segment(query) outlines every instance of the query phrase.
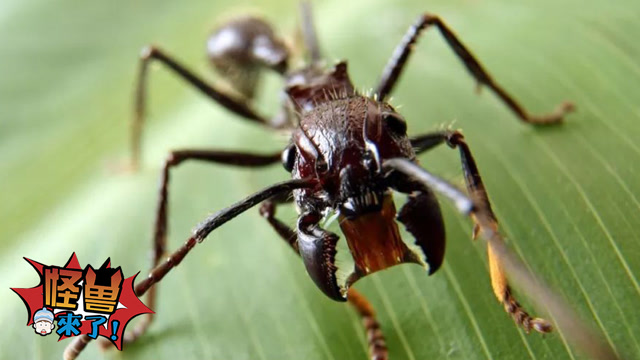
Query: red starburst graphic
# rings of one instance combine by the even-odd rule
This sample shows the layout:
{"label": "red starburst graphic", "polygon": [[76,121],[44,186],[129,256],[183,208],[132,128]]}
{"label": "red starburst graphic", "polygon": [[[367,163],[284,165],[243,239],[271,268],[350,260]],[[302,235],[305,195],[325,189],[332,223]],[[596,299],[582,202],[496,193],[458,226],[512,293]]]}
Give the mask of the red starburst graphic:
{"label": "red starburst graphic", "polygon": [[[49,267],[33,260],[24,258],[39,274],[40,282],[37,286],[30,288],[11,288],[15,293],[19,295],[26,306],[28,313],[27,326],[34,324],[33,317],[36,312],[46,306],[53,308],[59,321],[59,316],[70,311],[75,314],[90,315],[102,315],[109,320],[103,325],[92,327],[92,321],[82,319],[78,328],[79,334],[64,335],[65,333],[60,334],[59,340],[74,336],[93,333],[107,338],[114,343],[118,350],[122,350],[122,340],[125,329],[129,321],[139,315],[154,312],[143,304],[135,294],[133,284],[137,274],[123,280],[121,284],[121,290],[112,314],[98,314],[86,309],[78,301],[79,307],[75,309],[60,309],[55,305],[45,304],[45,267]],[[81,271],[87,272],[81,268],[75,253],[73,253],[64,267],[60,269],[62,273],[64,270]],[[108,260],[102,268],[110,269],[110,264]],[[94,279],[93,267],[90,271]],[[86,283],[86,278],[81,280]]]}

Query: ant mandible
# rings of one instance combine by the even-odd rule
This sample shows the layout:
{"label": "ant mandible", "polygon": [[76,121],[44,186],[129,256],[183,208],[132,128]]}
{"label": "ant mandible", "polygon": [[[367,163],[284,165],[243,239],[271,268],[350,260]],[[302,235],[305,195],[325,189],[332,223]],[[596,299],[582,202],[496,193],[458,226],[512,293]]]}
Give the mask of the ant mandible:
{"label": "ant mandible", "polygon": [[[349,77],[346,62],[340,62],[330,69],[324,67],[308,3],[302,3],[302,32],[309,60],[302,68],[290,69],[290,52],[268,23],[259,18],[250,16],[238,18],[225,24],[212,34],[207,43],[208,56],[213,66],[232,86],[235,94],[211,86],[159,48],[151,46],[142,51],[137,85],[132,137],[132,159],[134,168],[139,165],[141,132],[144,116],[148,68],[151,61],[159,61],[214,101],[233,113],[271,129],[289,129],[292,133],[290,142],[282,152],[263,155],[251,153],[214,150],[183,150],[171,152],[163,166],[153,241],[153,263],[149,276],[135,286],[136,295],[141,296],[148,292],[147,305],[154,309],[156,284],[215,229],[252,207],[261,203],[260,213],[280,236],[302,259],[309,275],[322,292],[333,300],[349,302],[361,316],[366,331],[371,359],[388,359],[386,344],[372,307],[365,297],[350,287],[358,280],[374,272],[403,263],[420,264],[432,275],[443,263],[445,244],[445,229],[434,191],[453,201],[460,212],[471,217],[474,222],[473,238],[480,234],[489,239],[499,237],[497,221],[470,149],[460,131],[446,130],[413,137],[407,136],[407,124],[401,115],[385,101],[394,88],[422,31],[430,27],[435,27],[478,83],[491,89],[519,119],[530,124],[557,124],[573,109],[572,103],[564,102],[552,113],[541,116],[532,115],[492,78],[461,41],[438,16],[425,13],[410,27],[386,66],[372,97],[357,93]],[[268,187],[210,216],[195,228],[191,237],[177,250],[163,261],[166,245],[168,184],[171,169],[188,159],[246,167],[261,167],[281,162],[293,178]],[[491,282],[495,295],[518,325],[526,331],[550,332],[553,328],[547,320],[530,316],[515,299],[507,282],[500,253],[489,241],[488,252]],[[443,143],[459,150],[468,195],[420,167],[416,159],[417,155]],[[262,70],[275,71],[283,77],[285,94],[281,113],[271,118],[262,116],[250,106]],[[318,223],[331,212],[338,212],[342,231],[354,261],[354,268],[346,279],[337,279],[335,262],[337,235],[322,228]],[[295,202],[299,215],[295,229],[276,218],[276,206],[291,201]],[[125,335],[125,342],[130,343],[143,334],[153,319],[151,313]],[[75,359],[90,340],[84,334],[67,347],[64,359]],[[414,237],[416,246],[410,248],[402,241],[396,220]],[[393,191],[409,195],[406,203],[397,214],[392,196]]]}

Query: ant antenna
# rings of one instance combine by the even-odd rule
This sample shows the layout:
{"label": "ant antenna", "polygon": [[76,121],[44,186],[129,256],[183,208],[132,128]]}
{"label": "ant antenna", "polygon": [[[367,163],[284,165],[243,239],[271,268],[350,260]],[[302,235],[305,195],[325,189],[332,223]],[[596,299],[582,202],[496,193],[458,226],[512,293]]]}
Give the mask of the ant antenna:
{"label": "ant antenna", "polygon": [[370,162],[373,158],[375,166],[375,172],[379,172],[382,168],[379,154],[378,149],[375,143],[369,139],[367,135],[368,125],[368,116],[366,116],[364,120],[363,127],[363,138],[365,146],[365,161]]}

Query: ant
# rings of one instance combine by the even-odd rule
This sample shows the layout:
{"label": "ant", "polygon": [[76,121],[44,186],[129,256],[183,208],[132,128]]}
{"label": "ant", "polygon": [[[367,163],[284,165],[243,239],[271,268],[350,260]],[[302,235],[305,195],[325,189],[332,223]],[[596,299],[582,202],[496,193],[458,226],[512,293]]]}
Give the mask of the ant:
{"label": "ant", "polygon": [[[498,300],[517,325],[526,331],[551,332],[553,326],[546,320],[531,316],[515,299],[506,278],[504,253],[496,219],[471,150],[460,131],[447,130],[409,137],[405,120],[386,100],[394,88],[421,33],[428,28],[437,29],[477,82],[491,89],[518,118],[527,124],[544,125],[560,123],[565,115],[575,108],[566,101],[548,115],[533,116],[496,82],[439,16],[425,13],[411,26],[387,63],[371,97],[358,93],[350,80],[346,61],[329,68],[324,66],[308,3],[302,2],[302,33],[309,61],[300,68],[290,68],[290,51],[263,19],[251,16],[240,17],[224,24],[209,37],[207,44],[208,56],[214,68],[231,86],[233,91],[226,91],[208,84],[161,49],[151,46],[143,48],[137,82],[132,138],[132,161],[135,169],[139,164],[141,135],[144,116],[149,63],[158,61],[232,113],[270,129],[285,129],[291,132],[290,142],[281,153],[266,154],[213,150],[182,150],[170,152],[163,166],[153,241],[153,264],[148,277],[135,285],[138,297],[148,292],[148,306],[154,309],[156,284],[215,229],[254,206],[261,204],[260,213],[280,236],[301,258],[310,277],[325,295],[336,301],[349,302],[361,317],[367,335],[370,358],[374,360],[388,359],[387,347],[373,308],[364,296],[351,287],[358,280],[372,273],[403,263],[416,263],[433,275],[443,263],[445,248],[445,227],[435,192],[452,201],[460,212],[474,220],[473,238],[481,235],[488,240],[488,256],[492,288]],[[262,167],[281,162],[292,179],[269,186],[206,218],[182,246],[165,259],[169,171],[186,160],[195,160],[246,167]],[[442,144],[459,149],[467,194],[418,165],[417,155]],[[264,117],[250,106],[262,71],[274,71],[282,76],[284,83],[282,109],[275,117]],[[335,212],[355,265],[345,279],[338,278],[335,260],[338,235],[321,228],[320,221]],[[292,201],[296,204],[299,216],[294,229],[276,217],[276,206]],[[66,348],[64,358],[75,359],[90,340],[83,334]],[[154,317],[151,313],[124,336],[129,344],[145,332]],[[415,246],[408,247],[400,237],[398,222],[415,238]],[[392,192],[407,193],[407,201],[397,213]]]}

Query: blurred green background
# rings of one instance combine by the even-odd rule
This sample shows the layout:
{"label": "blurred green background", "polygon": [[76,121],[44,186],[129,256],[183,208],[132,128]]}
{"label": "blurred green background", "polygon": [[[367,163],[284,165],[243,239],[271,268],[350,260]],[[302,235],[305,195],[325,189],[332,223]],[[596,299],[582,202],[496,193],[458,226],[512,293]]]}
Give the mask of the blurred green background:
{"label": "blurred green background", "polygon": [[[348,59],[354,84],[365,90],[373,86],[398,40],[417,15],[426,10],[440,14],[484,63],[491,73],[533,112],[545,112],[566,98],[575,102],[579,110],[561,127],[538,129],[522,125],[489,91],[474,95],[474,83],[434,30],[425,33],[392,100],[408,120],[410,133],[417,134],[448,125],[463,129],[476,157],[504,232],[527,265],[554,286],[618,351],[640,359],[640,253],[639,115],[640,2],[634,1],[520,1],[493,0],[415,1],[329,1],[315,3],[317,30],[328,61]],[[148,43],[158,44],[213,82],[204,53],[204,41],[218,18],[248,11],[259,12],[275,23],[280,33],[292,35],[297,23],[297,1],[151,1],[4,0],[0,5],[0,291],[1,359],[58,359],[69,341],[57,342],[53,335],[42,339],[25,326],[26,308],[9,287],[32,287],[38,276],[21,257],[61,266],[75,250],[81,264],[99,265],[108,257],[129,276],[146,270],[160,166],[169,149],[188,147],[269,151],[283,148],[287,137],[266,132],[223,111],[159,67],[151,74],[149,117],[144,138],[144,168],[137,174],[118,174],[108,170],[127,158],[134,76],[140,47]],[[297,258],[258,215],[256,208],[219,229],[194,251],[159,287],[158,317],[146,336],[123,352],[102,352],[91,344],[82,358],[171,359],[366,359],[365,338],[356,315],[348,306],[330,301],[316,289]],[[471,224],[443,201],[449,240],[444,268],[430,278],[417,266],[400,266],[367,278],[356,284],[376,306],[393,359],[583,359],[558,333],[542,336],[519,331],[492,296],[483,245],[470,240]],[[170,201],[170,249],[178,246],[196,223],[210,213],[288,175],[278,166],[260,172],[187,162],[174,172]],[[421,157],[423,165],[453,182],[462,182],[457,153],[444,147]],[[278,82],[271,77],[263,89],[260,110],[273,113],[277,108]],[[294,223],[294,210],[280,210],[283,219]]]}

